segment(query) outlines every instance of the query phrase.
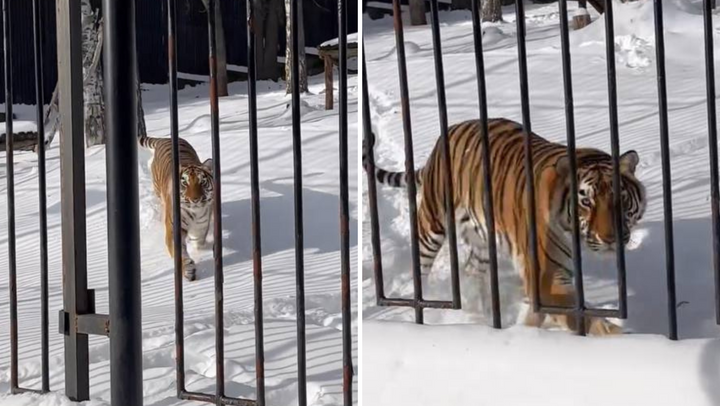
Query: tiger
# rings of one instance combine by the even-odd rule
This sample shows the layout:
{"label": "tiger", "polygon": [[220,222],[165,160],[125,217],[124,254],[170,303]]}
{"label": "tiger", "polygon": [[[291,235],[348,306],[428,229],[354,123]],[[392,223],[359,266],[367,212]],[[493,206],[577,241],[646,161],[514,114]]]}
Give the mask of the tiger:
{"label": "tiger", "polygon": [[[547,140],[530,131],[532,150],[537,226],[537,254],[540,272],[540,296],[542,305],[569,307],[575,306],[571,242],[572,226],[570,163],[567,147]],[[526,132],[521,124],[505,118],[488,119],[487,128],[491,166],[491,182],[496,234],[496,240],[507,252],[521,278],[526,302],[534,298],[534,274],[530,248],[525,163]],[[479,274],[485,285],[490,264],[484,211],[483,132],[480,120],[468,120],[452,125],[448,130],[452,195],[458,233],[469,251],[464,267],[465,272]],[[615,252],[614,204],[612,180],[612,157],[603,151],[590,148],[576,148],[579,227],[582,241],[591,251],[601,254]],[[429,272],[446,237],[445,196],[446,189],[443,139],[439,138],[425,166],[414,171],[419,197],[417,220],[421,271]],[[642,218],[646,205],[645,187],[634,175],[640,158],[636,151],[628,150],[619,157],[619,171],[621,186],[622,233],[623,245],[629,242],[631,230]],[[586,318],[585,332],[595,335],[621,334],[622,328],[604,318]],[[405,188],[408,181],[408,173],[387,171],[376,166],[373,175],[380,184]],[[576,314],[553,315],[548,318],[567,330],[578,332]],[[541,328],[548,315],[529,311],[525,317],[524,324]],[[366,140],[363,153],[364,170],[370,172]],[[480,298],[487,303],[487,293]]]}
{"label": "tiger", "polygon": [[[212,221],[214,189],[213,185],[212,158],[201,162],[195,149],[185,139],[179,138],[180,189],[182,269],[186,279],[193,282],[196,278],[196,267],[195,262],[187,252],[186,240],[190,241],[196,249],[204,248],[209,228]],[[165,243],[168,254],[174,259],[173,216],[173,175],[172,140],[167,138],[140,137],[139,142],[142,147],[151,150],[153,154],[148,163],[152,175],[154,192],[161,202],[165,236]]]}

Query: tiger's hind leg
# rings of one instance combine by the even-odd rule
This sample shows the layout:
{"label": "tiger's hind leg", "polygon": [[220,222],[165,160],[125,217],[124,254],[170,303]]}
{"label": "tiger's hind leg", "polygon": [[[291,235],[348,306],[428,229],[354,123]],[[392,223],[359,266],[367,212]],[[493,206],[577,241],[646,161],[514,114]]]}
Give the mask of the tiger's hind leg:
{"label": "tiger's hind leg", "polygon": [[418,235],[419,253],[421,270],[423,274],[428,274],[431,270],[437,256],[445,240],[445,229],[444,222],[439,219],[442,214],[432,212],[425,203],[425,198],[420,203],[418,210]]}
{"label": "tiger's hind leg", "polygon": [[468,213],[462,213],[458,222],[458,227],[462,241],[466,245],[469,250],[467,258],[463,268],[466,276],[470,281],[471,289],[466,289],[464,294],[462,308],[471,313],[481,313],[488,317],[491,303],[490,302],[489,269],[490,265],[488,248],[486,235],[478,222],[474,221]]}

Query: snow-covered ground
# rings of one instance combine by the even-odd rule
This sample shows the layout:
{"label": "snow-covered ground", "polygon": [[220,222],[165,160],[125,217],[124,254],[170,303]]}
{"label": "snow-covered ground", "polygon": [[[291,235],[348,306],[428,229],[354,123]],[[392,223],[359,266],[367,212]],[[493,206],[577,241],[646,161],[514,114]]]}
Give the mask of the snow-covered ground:
{"label": "snow-covered ground", "polygon": [[[340,298],[338,110],[324,111],[323,78],[311,78],[310,95],[303,97],[302,108],[307,331],[308,405],[342,405],[342,362]],[[260,82],[258,106],[262,232],[267,405],[297,405],[296,347],[291,115],[283,83]],[[246,83],[235,83],[230,86],[231,95],[220,102],[225,294],[226,392],[229,396],[255,397],[255,373],[251,242],[250,165],[248,147],[248,115]],[[159,202],[153,194],[150,175],[147,169],[148,151],[139,151],[141,215],[144,391],[145,405],[169,405],[194,404],[175,399],[173,262],[164,249]],[[22,387],[38,388],[40,383],[38,216],[37,161],[33,153],[17,153],[16,178],[20,368],[20,380]],[[195,252],[199,281],[184,282],[187,390],[214,393],[215,379],[213,276],[212,251]],[[88,285],[97,291],[97,312],[108,313],[108,303],[105,172],[105,149],[93,146],[86,153],[88,270]],[[64,389],[62,336],[57,333],[57,312],[62,308],[59,138],[48,152],[48,233],[50,257],[50,389],[61,393]],[[66,404],[61,396],[5,396],[9,389],[9,316],[7,260],[7,215],[0,216],[0,270],[0,322],[0,405]],[[180,91],[180,135],[191,142],[203,160],[211,156],[209,103],[207,84]],[[353,303],[357,303],[357,140],[357,77],[349,77],[351,254]],[[109,341],[104,337],[90,337],[90,406],[109,403]],[[152,136],[169,137],[168,91],[166,86],[147,86],[143,95],[148,131]],[[17,130],[33,127],[33,107],[19,106]],[[0,212],[6,213],[6,185],[0,184]],[[353,324],[353,349],[357,354],[357,325]],[[353,321],[358,315],[353,304]],[[4,159],[0,171],[4,178]]]}
{"label": "snow-covered ground", "polygon": [[[703,30],[701,0],[663,0],[664,11],[676,262],[679,333],[687,342],[673,343],[658,335],[667,334],[664,225],[652,0],[643,0],[626,4],[615,1],[615,42],[621,151],[636,149],[641,157],[637,175],[647,188],[648,209],[634,236],[637,246],[626,252],[629,294],[629,318],[623,322],[625,331],[636,334],[600,343],[598,339],[573,337],[567,332],[530,330],[515,324],[522,307],[520,280],[507,261],[501,261],[501,302],[505,332],[488,331],[489,320],[477,311],[426,310],[426,323],[433,326],[416,327],[405,325],[415,318],[408,308],[380,308],[375,303],[366,178],[363,182],[362,298],[365,323],[363,331],[363,396],[368,405],[399,404],[398,397],[413,405],[462,404],[540,405],[561,404],[668,404],[720,405],[720,396],[713,388],[720,377],[720,328],[715,324],[711,238],[709,170]],[[565,117],[557,3],[536,6],[526,1],[527,46],[532,130],[551,140],[565,143]],[[373,21],[366,16],[363,22],[372,120],[378,138],[375,151],[378,165],[393,170],[404,170],[403,138],[394,31],[391,17]],[[572,58],[577,146],[610,149],[604,22],[592,9],[593,24],[570,34]],[[424,164],[439,134],[432,38],[429,26],[415,27],[405,24],[405,39],[416,166]],[[471,16],[466,10],[440,14],[449,122],[478,118],[478,104]],[[505,23],[483,24],[489,115],[521,121],[515,15],[513,6],[503,8]],[[413,297],[406,191],[378,186],[386,296]],[[617,306],[615,258],[596,259],[587,254],[583,257],[587,301],[595,306]],[[432,272],[423,279],[426,299],[448,299],[451,293],[447,250],[443,250]],[[714,12],[716,66],[720,53],[720,12]],[[477,296],[478,288],[461,276],[463,295]],[[558,374],[563,374],[561,387],[556,384]],[[569,2],[571,14],[578,4]]]}

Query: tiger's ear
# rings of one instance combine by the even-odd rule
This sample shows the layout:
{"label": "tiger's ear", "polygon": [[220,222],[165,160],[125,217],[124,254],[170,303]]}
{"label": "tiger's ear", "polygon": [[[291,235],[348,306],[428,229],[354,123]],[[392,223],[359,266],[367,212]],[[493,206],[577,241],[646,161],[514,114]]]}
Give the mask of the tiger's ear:
{"label": "tiger's ear", "polygon": [[564,179],[569,175],[570,171],[570,161],[567,155],[559,158],[555,165],[555,169],[557,174],[559,178]]}
{"label": "tiger's ear", "polygon": [[634,174],[636,167],[639,162],[639,156],[636,151],[630,150],[623,154],[619,158],[619,167],[621,173],[627,173]]}
{"label": "tiger's ear", "polygon": [[202,165],[205,169],[212,172],[213,168],[213,163],[212,158],[208,158],[210,159],[205,160]]}

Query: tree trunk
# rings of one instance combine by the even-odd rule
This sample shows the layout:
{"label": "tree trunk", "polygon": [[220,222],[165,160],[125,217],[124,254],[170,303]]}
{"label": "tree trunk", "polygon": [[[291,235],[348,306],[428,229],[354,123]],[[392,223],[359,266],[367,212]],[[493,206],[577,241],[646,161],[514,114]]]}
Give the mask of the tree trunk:
{"label": "tree trunk", "polygon": [[[308,92],[308,87],[305,52],[304,30],[302,0],[298,4],[298,17],[299,27],[297,27],[299,36],[298,41],[299,70],[300,76],[299,81],[300,93]],[[290,0],[285,0],[286,16],[286,54],[285,67],[286,91],[288,94],[292,92],[292,80],[296,80],[291,76],[292,68],[292,31],[293,29],[292,24]]]}
{"label": "tree trunk", "polygon": [[502,21],[502,0],[485,0],[483,5],[482,12],[482,22],[498,22]]}
{"label": "tree trunk", "polygon": [[82,0],[82,41],[83,63],[83,86],[85,139],[87,147],[104,144],[106,140],[104,116],[103,77],[100,60],[103,38],[103,23],[100,17],[100,10],[92,7],[89,0]]}
{"label": "tree trunk", "polygon": [[284,19],[285,12],[282,0],[253,0],[253,10],[254,14],[252,23],[255,34],[257,78],[261,80],[271,79],[276,81],[281,75],[277,59],[279,46],[278,28],[284,23]]}
{"label": "tree trunk", "polygon": [[425,0],[409,0],[410,15],[411,21],[411,25],[427,25],[425,6]]}
{"label": "tree trunk", "polygon": [[[217,79],[217,86],[218,96],[221,97],[228,96],[228,82],[226,45],[220,1],[216,0],[214,4],[215,6],[215,23],[216,45]],[[206,11],[209,12],[209,4],[208,0],[202,0],[204,6]]]}

